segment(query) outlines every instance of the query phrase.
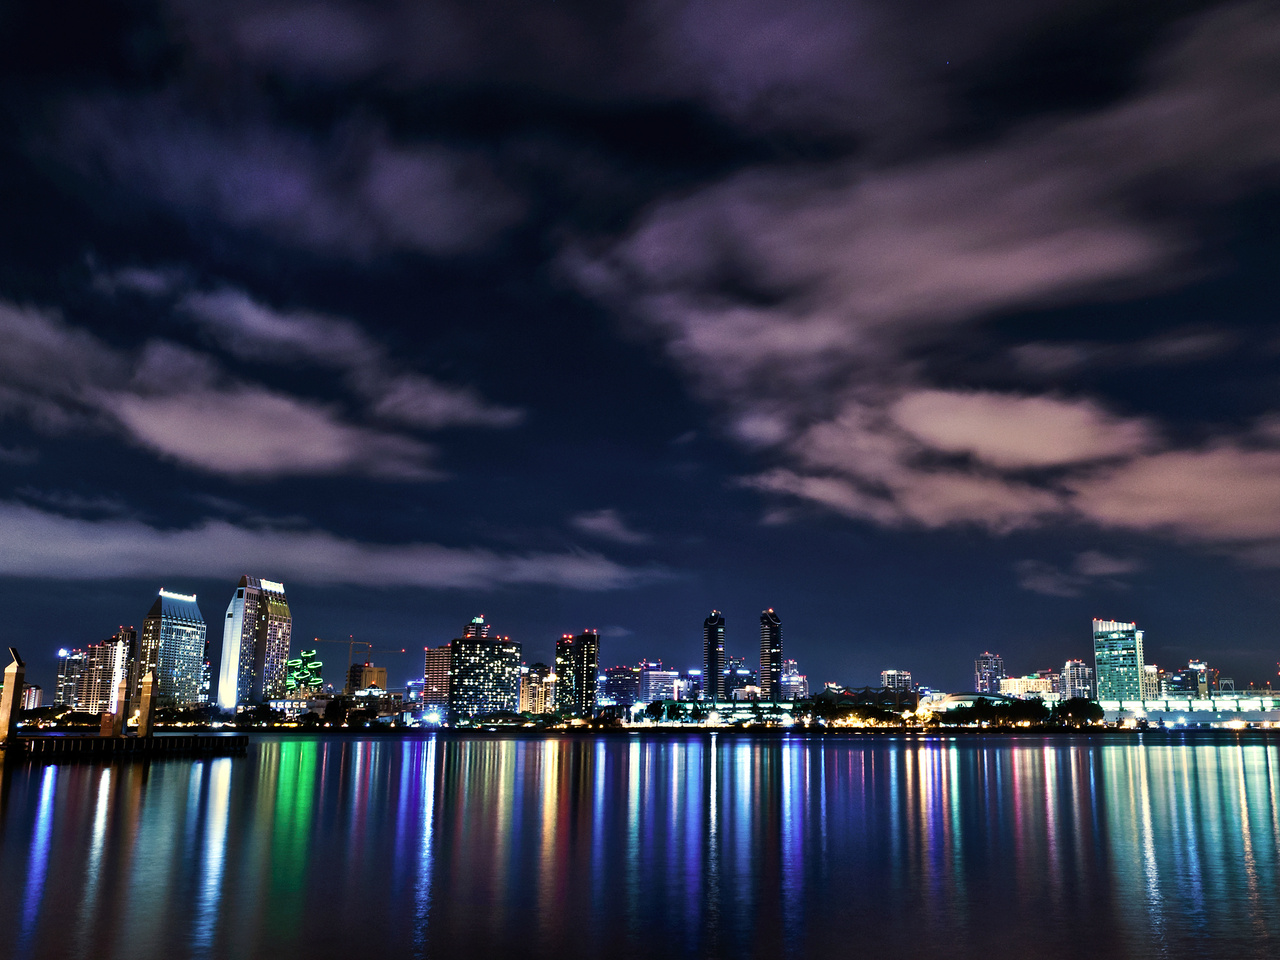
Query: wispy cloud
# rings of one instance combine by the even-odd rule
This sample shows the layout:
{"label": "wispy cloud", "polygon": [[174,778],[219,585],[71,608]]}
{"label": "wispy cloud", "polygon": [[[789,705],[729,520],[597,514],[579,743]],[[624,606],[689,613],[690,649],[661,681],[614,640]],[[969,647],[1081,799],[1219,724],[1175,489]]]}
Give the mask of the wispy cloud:
{"label": "wispy cloud", "polygon": [[649,542],[652,538],[648,534],[635,530],[628,526],[617,510],[610,508],[578,514],[571,519],[570,523],[574,528],[597,538],[625,544],[640,544]]}
{"label": "wispy cloud", "polygon": [[538,585],[597,591],[633,587],[665,576],[661,570],[628,568],[591,552],[504,554],[477,548],[453,548],[431,543],[383,544],[346,539],[321,530],[252,528],[212,519],[187,528],[161,529],[130,519],[87,520],[60,515],[20,503],[0,502],[0,538],[7,548],[0,552],[0,575],[79,580],[148,577],[169,581],[182,577],[233,577],[246,568],[275,570],[282,579],[315,584],[486,590],[507,586]]}
{"label": "wispy cloud", "polygon": [[1029,559],[1017,562],[1014,566],[1019,586],[1026,590],[1050,596],[1077,597],[1100,585],[1115,589],[1126,586],[1119,578],[1141,570],[1143,565],[1136,559],[1111,556],[1096,550],[1080,552],[1067,570],[1045,561]]}

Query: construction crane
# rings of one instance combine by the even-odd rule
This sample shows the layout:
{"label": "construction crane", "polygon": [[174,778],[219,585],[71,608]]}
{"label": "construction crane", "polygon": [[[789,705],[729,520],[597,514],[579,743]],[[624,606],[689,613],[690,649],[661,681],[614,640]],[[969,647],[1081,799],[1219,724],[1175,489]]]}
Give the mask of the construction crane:
{"label": "construction crane", "polygon": [[407,652],[405,648],[398,649],[386,648],[375,649],[370,642],[354,640],[353,636],[349,636],[348,641],[334,640],[328,640],[320,638],[313,638],[313,642],[318,643],[347,644],[349,648],[349,654],[347,671],[344,676],[349,676],[353,660],[354,646],[359,645],[367,647],[366,652],[370,656],[376,653],[403,653]]}

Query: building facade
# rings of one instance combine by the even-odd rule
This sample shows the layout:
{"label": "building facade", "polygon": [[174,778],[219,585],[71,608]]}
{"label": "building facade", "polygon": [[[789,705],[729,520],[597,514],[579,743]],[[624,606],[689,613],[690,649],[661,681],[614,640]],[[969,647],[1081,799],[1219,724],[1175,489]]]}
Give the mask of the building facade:
{"label": "building facade", "polygon": [[1093,669],[1082,660],[1067,660],[1060,674],[1059,691],[1063,699],[1080,698],[1094,699],[1095,694]]}
{"label": "building facade", "polygon": [[206,625],[197,603],[196,595],[185,595],[161,589],[157,598],[144,621],[140,643],[138,675],[140,679],[153,670],[155,674],[157,706],[189,707],[202,705],[201,692],[206,641]]}
{"label": "building facade", "polygon": [[539,661],[521,671],[520,698],[519,709],[521,713],[538,714],[554,713],[555,705],[554,697],[555,685],[555,677],[548,665]]}
{"label": "building facade", "polygon": [[782,700],[791,701],[807,698],[809,694],[807,676],[800,674],[797,662],[793,660],[785,660],[782,677]]}
{"label": "building facade", "polygon": [[760,615],[760,663],[759,674],[760,700],[776,702],[781,698],[781,681],[783,666],[782,645],[782,631],[780,618],[772,608],[768,608]]}
{"label": "building facade", "polygon": [[679,671],[664,669],[661,661],[652,662],[644,661],[639,666],[639,702],[650,703],[657,701],[678,699],[678,685],[680,678]]}
{"label": "building facade", "polygon": [[497,712],[517,712],[519,705],[521,646],[507,637],[487,637],[487,624],[483,633],[477,630],[469,635],[453,640],[449,645],[450,658],[448,712],[451,723]]}
{"label": "building facade", "polygon": [[29,684],[24,686],[21,703],[22,710],[33,710],[41,708],[43,704],[43,693],[42,688],[38,685]]}
{"label": "building facade", "polygon": [[1003,660],[1000,655],[989,652],[983,652],[975,661],[975,691],[980,693],[993,694],[998,694],[1000,689],[1000,682],[1006,675]]}
{"label": "building facade", "polygon": [[120,708],[120,687],[122,680],[125,685],[125,708],[136,690],[137,670],[137,632],[132,628],[121,627],[110,639],[87,646],[77,682],[75,695],[76,709],[88,713],[116,713]]}
{"label": "building facade", "polygon": [[219,707],[228,710],[247,705],[264,703],[284,696],[287,688],[287,667],[291,636],[291,613],[282,583],[242,575],[229,604],[224,621],[222,657],[218,680],[217,701]]}
{"label": "building facade", "polygon": [[1138,629],[1135,623],[1094,619],[1092,623],[1095,663],[1095,674],[1098,699],[1106,701],[1137,701],[1143,699],[1144,669],[1143,631]]}
{"label": "building facade", "polygon": [[361,691],[376,687],[384,693],[387,689],[387,671],[385,667],[378,667],[367,661],[362,664],[358,663],[350,665],[344,691],[346,695],[352,696]]}
{"label": "building facade", "polygon": [[1053,682],[1050,678],[1037,675],[1020,677],[1007,677],[1001,679],[999,693],[1004,696],[1015,697],[1021,699],[1044,699],[1056,693]]}
{"label": "building facade", "polygon": [[83,670],[86,659],[84,650],[62,648],[59,652],[59,660],[57,680],[54,695],[54,705],[70,707],[74,710],[79,710],[77,692],[78,680]]}
{"label": "building facade", "polygon": [[620,706],[629,706],[641,701],[641,671],[640,667],[615,666],[603,669],[604,683],[604,695],[611,705]]}
{"label": "building facade", "polygon": [[728,698],[724,682],[725,660],[725,617],[717,610],[712,610],[710,614],[704,621],[704,651],[703,674],[705,680],[704,697],[711,700],[722,701]]}
{"label": "building facade", "polygon": [[445,644],[438,647],[425,649],[422,700],[424,708],[437,708],[443,712],[448,709],[449,695],[450,644]]}
{"label": "building facade", "polygon": [[599,668],[599,637],[597,631],[589,630],[575,636],[566,634],[557,641],[555,663],[556,685],[556,712],[573,717],[592,718],[596,712]]}
{"label": "building facade", "polygon": [[895,669],[881,670],[881,686],[888,689],[910,691],[912,687],[912,676],[910,671]]}

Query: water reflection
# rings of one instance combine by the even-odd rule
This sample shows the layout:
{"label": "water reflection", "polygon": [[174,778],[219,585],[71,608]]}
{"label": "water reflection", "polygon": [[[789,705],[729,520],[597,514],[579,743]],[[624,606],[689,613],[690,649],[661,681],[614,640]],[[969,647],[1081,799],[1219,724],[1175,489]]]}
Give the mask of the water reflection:
{"label": "water reflection", "polygon": [[283,739],[257,742],[247,758],[121,766],[8,767],[0,862],[0,916],[18,957],[323,957],[387,952],[404,956],[783,956],[937,949],[952,957],[1271,956],[1280,933],[1278,749],[1267,739],[1169,742],[1014,739],[757,739],[727,736],[679,738],[369,740]]}

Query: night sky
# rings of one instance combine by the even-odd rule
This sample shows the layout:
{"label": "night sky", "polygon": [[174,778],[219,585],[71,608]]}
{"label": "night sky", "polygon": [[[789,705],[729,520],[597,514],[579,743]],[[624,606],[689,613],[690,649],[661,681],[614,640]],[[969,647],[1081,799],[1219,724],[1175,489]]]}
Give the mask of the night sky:
{"label": "night sky", "polygon": [[[890,666],[938,688],[971,689],[974,655],[995,649],[1015,674],[1091,657],[1090,618],[1134,620],[1147,631],[1147,661],[1173,668],[1201,656],[1241,685],[1274,677],[1280,641],[1280,12],[1271,4],[826,0],[651,0],[629,4],[420,0],[398,2],[142,1],[0,5],[0,606],[5,637],[51,695],[57,647],[91,643],[143,618],[159,587],[196,593],[219,650],[221,618],[241,573],[284,581],[294,614],[294,652],[312,636],[368,640],[395,687],[421,672],[421,647],[446,642],[477,612],[524,645],[525,661],[548,660],[560,633],[599,628],[602,666],[656,657],[677,668],[701,666],[701,621],[713,606],[726,612],[728,653],[757,659],[759,611],[778,609],[786,648],[812,683],[872,684]],[[330,644],[321,657],[344,668],[348,650]]]}

